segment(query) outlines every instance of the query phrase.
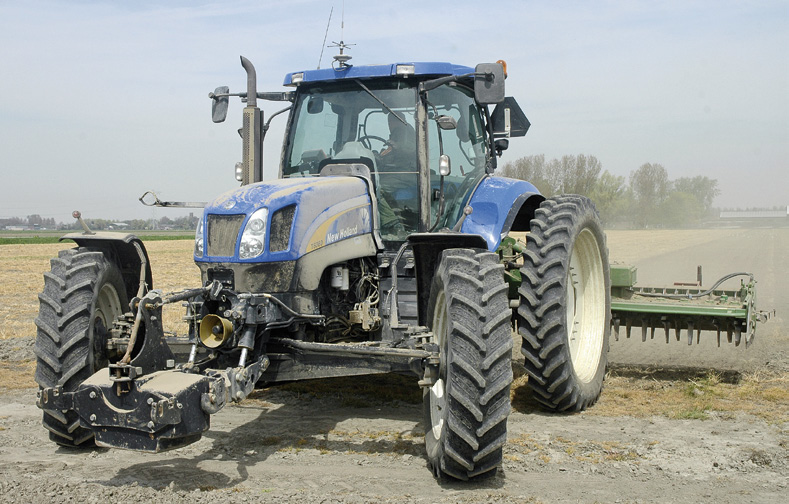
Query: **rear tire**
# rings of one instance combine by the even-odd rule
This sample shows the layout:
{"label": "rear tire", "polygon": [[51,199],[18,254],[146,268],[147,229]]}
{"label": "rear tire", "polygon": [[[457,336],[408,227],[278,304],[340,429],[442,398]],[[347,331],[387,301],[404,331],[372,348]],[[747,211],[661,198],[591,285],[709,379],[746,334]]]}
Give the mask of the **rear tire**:
{"label": "rear tire", "polygon": [[425,442],[429,462],[436,477],[447,476],[463,480],[493,476],[502,460],[502,448],[506,441],[506,424],[510,409],[510,385],[512,381],[511,353],[512,345],[509,305],[503,271],[496,254],[465,249],[451,249],[443,252],[431,288],[428,322],[440,351],[439,377],[432,387],[424,389]]}
{"label": "rear tire", "polygon": [[581,196],[567,195],[546,200],[540,206],[530,224],[532,230],[527,236],[527,248],[521,270],[522,282],[519,291],[521,302],[516,314],[518,330],[522,338],[522,349],[529,378],[528,383],[535,393],[536,400],[551,411],[581,411],[595,403],[601,394],[606,366],[610,328],[610,285],[608,256],[603,230],[594,205],[589,199]]}
{"label": "rear tire", "polygon": [[[87,248],[76,248],[60,251],[58,258],[51,259],[51,271],[44,274],[44,291],[39,295],[40,309],[35,322],[38,329],[35,347],[37,362],[35,378],[41,388],[61,386],[64,391],[74,391],[86,379],[98,370],[106,367],[113,358],[107,353],[106,342],[114,319],[128,309],[128,300],[121,273],[117,266],[100,251]],[[44,410],[43,425],[50,433],[50,439],[62,445],[71,446],[92,445],[93,437],[92,431],[80,427],[77,413],[72,410]]]}

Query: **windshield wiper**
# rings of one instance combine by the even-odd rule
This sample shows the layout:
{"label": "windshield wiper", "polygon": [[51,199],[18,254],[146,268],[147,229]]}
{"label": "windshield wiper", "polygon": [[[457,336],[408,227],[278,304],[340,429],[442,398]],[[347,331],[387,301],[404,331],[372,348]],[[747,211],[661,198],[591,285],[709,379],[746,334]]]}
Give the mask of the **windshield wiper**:
{"label": "windshield wiper", "polygon": [[390,113],[393,115],[406,126],[409,126],[407,122],[398,114],[379,98],[365,85],[358,79],[353,80],[374,99],[386,109]]}

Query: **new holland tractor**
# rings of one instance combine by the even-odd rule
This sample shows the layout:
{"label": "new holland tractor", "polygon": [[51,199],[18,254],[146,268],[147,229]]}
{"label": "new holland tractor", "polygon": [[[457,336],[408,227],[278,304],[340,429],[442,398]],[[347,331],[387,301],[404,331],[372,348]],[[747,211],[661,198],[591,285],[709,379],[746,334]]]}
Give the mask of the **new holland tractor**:
{"label": "new holland tractor", "polygon": [[[492,175],[510,137],[525,136],[530,124],[514,99],[505,95],[506,66],[501,62],[468,67],[445,63],[411,63],[354,67],[342,53],[331,68],[289,73],[285,78],[285,92],[258,92],[253,64],[241,57],[248,81],[246,92],[232,93],[224,86],[211,93],[213,122],[224,121],[231,96],[245,101],[242,130],[243,161],[235,167],[240,185],[206,204],[195,235],[194,255],[203,283],[190,290],[168,293],[156,290],[144,243],[131,234],[83,232],[64,236],[78,245],[53,259],[40,298],[36,346],[39,407],[52,441],[68,446],[96,445],[154,452],[181,447],[198,440],[227,401],[243,401],[256,385],[297,380],[394,372],[414,375],[423,391],[426,453],[434,474],[465,480],[494,474],[501,460],[511,399],[513,327],[519,332],[530,385],[539,401],[553,411],[579,411],[593,404],[601,394],[611,325],[611,288],[605,236],[593,204],[585,197],[570,195],[546,198],[527,182]],[[284,102],[288,117],[277,180],[263,180],[262,143],[268,127],[257,100]],[[162,323],[163,305],[184,303],[188,325],[188,352],[174,352]],[[526,243],[508,238],[510,232],[526,232]]]}

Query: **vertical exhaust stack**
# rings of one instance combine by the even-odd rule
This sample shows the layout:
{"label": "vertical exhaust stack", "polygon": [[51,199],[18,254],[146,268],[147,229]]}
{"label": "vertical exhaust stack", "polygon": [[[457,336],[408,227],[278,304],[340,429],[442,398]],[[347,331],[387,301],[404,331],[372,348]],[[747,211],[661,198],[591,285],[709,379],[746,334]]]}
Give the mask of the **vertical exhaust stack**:
{"label": "vertical exhaust stack", "polygon": [[247,74],[247,106],[243,109],[242,132],[243,149],[242,156],[243,166],[242,185],[258,182],[263,180],[262,156],[261,125],[263,121],[263,114],[256,104],[257,95],[256,86],[256,72],[252,63],[241,55],[241,63]]}

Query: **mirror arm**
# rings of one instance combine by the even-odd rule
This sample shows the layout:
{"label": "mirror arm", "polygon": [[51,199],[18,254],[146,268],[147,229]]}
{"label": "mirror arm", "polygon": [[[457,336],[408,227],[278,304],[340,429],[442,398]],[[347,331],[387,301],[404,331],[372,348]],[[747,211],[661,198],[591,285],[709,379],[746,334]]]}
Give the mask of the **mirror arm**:
{"label": "mirror arm", "polygon": [[[440,86],[447,83],[452,82],[458,82],[462,78],[476,76],[477,74],[472,72],[467,74],[459,75],[452,75],[431,80],[421,82],[419,85],[419,92],[423,94]],[[482,75],[487,75],[485,74],[479,74]]]}
{"label": "mirror arm", "polygon": [[258,99],[270,101],[288,101],[293,102],[295,98],[295,93],[291,91],[287,92],[257,92],[256,95]]}
{"label": "mirror arm", "polygon": [[[258,99],[270,101],[288,101],[293,102],[295,95],[293,92],[258,92],[256,95]],[[211,92],[207,95],[211,99],[216,99],[224,97],[234,97],[247,98],[248,94],[247,92],[231,93],[218,93]]]}
{"label": "mirror arm", "polygon": [[429,230],[429,232],[433,232],[436,228],[442,217],[444,212],[445,201],[444,194],[444,176],[442,175],[440,176],[439,199],[439,206],[438,211],[436,216],[436,220],[432,226]]}
{"label": "mirror arm", "polygon": [[272,114],[262,127],[261,143],[264,141],[266,134],[269,129],[270,124],[273,118],[287,111],[291,110],[292,106],[289,106]]}
{"label": "mirror arm", "polygon": [[493,74],[489,72],[474,72],[466,74],[448,76],[421,82],[419,85],[419,92],[422,93],[432,90],[444,84],[451,82],[457,82],[461,79],[471,77],[484,76],[489,82],[492,78]]}
{"label": "mirror arm", "polygon": [[495,147],[495,141],[493,127],[489,111],[487,106],[484,106],[483,109],[488,131],[488,140],[490,152],[490,171],[487,173],[493,173],[497,167],[497,159]]}

